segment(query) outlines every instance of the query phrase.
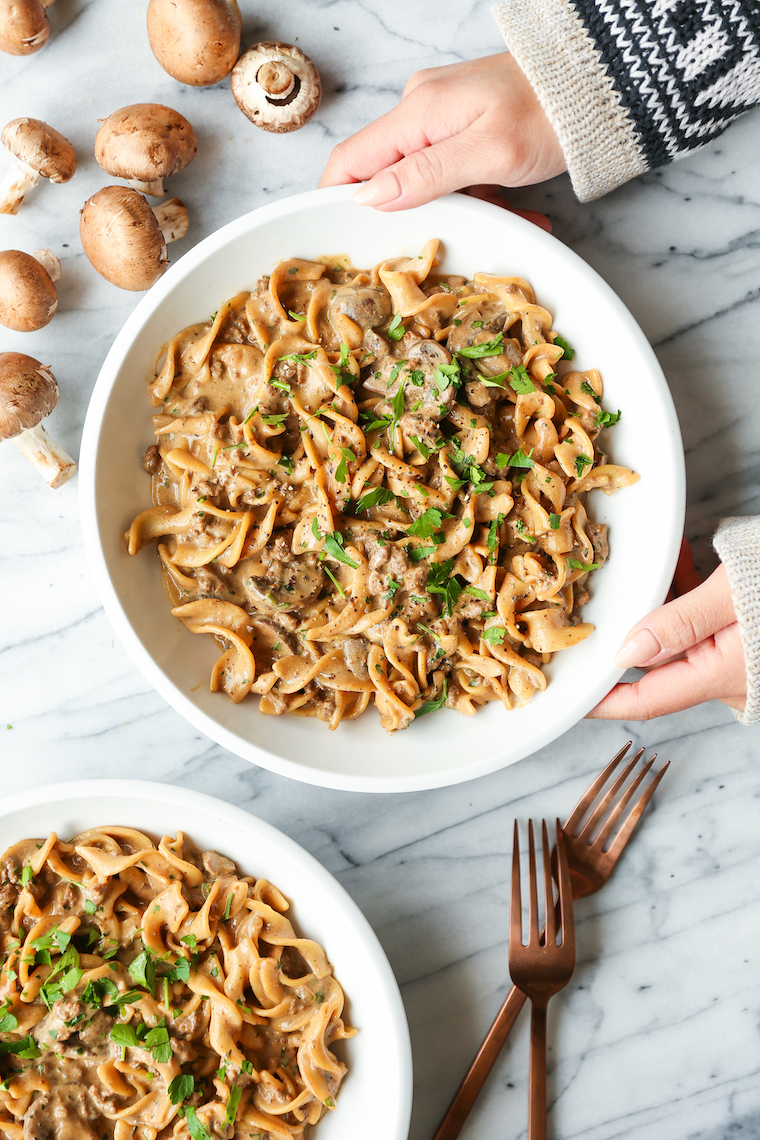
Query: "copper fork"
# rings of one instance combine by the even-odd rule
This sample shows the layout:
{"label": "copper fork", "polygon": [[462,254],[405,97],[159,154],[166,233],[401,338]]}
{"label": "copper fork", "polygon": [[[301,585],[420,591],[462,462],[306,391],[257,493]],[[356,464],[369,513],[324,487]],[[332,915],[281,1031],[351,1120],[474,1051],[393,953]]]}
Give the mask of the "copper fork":
{"label": "copper fork", "polygon": [[567,854],[559,819],[556,819],[555,865],[558,893],[555,913],[552,866],[546,822],[541,823],[545,909],[545,930],[539,935],[537,871],[533,824],[531,819],[528,826],[529,892],[529,927],[527,945],[522,942],[522,915],[519,831],[516,820],[514,834],[509,944],[509,971],[515,985],[532,1001],[530,1060],[528,1140],[546,1140],[547,1127],[546,1056],[547,1007],[550,999],[570,982],[575,966],[575,948],[573,907]]}
{"label": "copper fork", "polygon": [[[631,835],[668,767],[667,762],[646,785],[632,805],[608,851],[603,848],[654,764],[657,755],[652,755],[627,789],[621,791],[645,751],[641,748],[628,762],[605,794],[595,803],[631,746],[630,740],[588,788],[565,823],[564,828],[572,893],[575,900],[598,891],[609,879]],[[525,995],[515,987],[511,988],[432,1140],[456,1140],[526,1000]],[[609,810],[609,816],[602,832],[594,839],[593,832]],[[588,813],[589,817],[578,834],[574,834]]]}

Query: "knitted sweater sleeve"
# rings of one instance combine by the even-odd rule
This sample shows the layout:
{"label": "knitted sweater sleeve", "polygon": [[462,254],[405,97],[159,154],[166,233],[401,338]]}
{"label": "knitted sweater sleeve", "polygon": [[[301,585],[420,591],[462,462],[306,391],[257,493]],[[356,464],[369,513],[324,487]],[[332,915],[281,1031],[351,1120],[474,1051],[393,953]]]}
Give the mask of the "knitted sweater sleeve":
{"label": "knitted sweater sleeve", "polygon": [[501,0],[493,10],[508,47],[534,89],[557,134],[577,196],[582,202],[596,199],[639,174],[690,153],[720,134],[732,120],[760,102],[760,0],[556,0]]}
{"label": "knitted sweater sleeve", "polygon": [[734,713],[742,724],[760,724],[760,517],[725,518],[718,527],[713,544],[727,571],[744,653],[747,676],[747,700],[743,713]]}

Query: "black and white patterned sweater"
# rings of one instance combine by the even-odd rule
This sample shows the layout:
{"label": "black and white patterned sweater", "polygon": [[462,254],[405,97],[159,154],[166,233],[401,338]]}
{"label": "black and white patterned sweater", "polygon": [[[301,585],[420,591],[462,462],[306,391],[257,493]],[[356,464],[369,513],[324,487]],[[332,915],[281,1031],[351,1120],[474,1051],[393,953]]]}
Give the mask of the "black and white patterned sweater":
{"label": "black and white patterned sweater", "polygon": [[556,132],[564,152],[574,188],[580,201],[592,201],[646,170],[666,164],[703,146],[722,132],[732,120],[760,102],[760,0],[501,0],[493,10],[505,41],[535,91]]}

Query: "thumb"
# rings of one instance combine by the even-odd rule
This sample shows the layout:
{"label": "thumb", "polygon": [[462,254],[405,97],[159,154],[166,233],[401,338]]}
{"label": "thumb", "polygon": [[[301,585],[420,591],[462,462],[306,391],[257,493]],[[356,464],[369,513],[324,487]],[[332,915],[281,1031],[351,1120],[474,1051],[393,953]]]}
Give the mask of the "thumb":
{"label": "thumb", "polygon": [[621,668],[657,665],[680,654],[736,621],[732,597],[725,568],[721,565],[705,582],[649,614],[632,628],[615,658],[615,663]]}
{"label": "thumb", "polygon": [[483,165],[483,149],[475,145],[476,133],[469,128],[460,133],[411,153],[386,169],[379,172],[359,187],[354,195],[354,202],[387,211],[406,209],[422,205],[469,184],[474,177],[486,180],[491,172]]}

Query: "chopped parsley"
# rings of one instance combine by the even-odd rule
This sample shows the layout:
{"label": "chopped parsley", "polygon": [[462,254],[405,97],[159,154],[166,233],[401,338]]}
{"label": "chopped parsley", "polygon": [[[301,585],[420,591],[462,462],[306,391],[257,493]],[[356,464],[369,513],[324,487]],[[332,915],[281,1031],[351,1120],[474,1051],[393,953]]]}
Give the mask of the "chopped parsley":
{"label": "chopped parsley", "polygon": [[169,1034],[163,1020],[159,1025],[149,1030],[144,1039],[146,1047],[150,1049],[154,1060],[158,1063],[167,1063],[171,1061],[173,1051]]}
{"label": "chopped parsley", "polygon": [[285,355],[278,358],[278,362],[284,360],[292,360],[298,363],[306,364],[317,357],[317,349],[314,349],[311,353],[303,354],[294,353]]}
{"label": "chopped parsley", "polygon": [[518,519],[516,523],[516,530],[520,537],[527,543],[535,543],[536,538],[527,532],[525,525],[522,519]]}
{"label": "chopped parsley", "polygon": [[230,1128],[234,1123],[242,1093],[242,1088],[238,1085],[232,1085],[226,1105],[225,1118],[226,1123]]}
{"label": "chopped parsley", "polygon": [[503,643],[506,635],[506,628],[498,626],[493,626],[484,630],[482,634],[482,639],[490,644],[499,646]]}
{"label": "chopped parsley", "polygon": [[131,979],[134,983],[143,986],[153,994],[155,982],[156,963],[149,949],[145,948],[132,962],[128,967],[128,972]]}
{"label": "chopped parsley", "polygon": [[31,865],[28,864],[23,867],[21,875],[21,882],[23,887],[26,887],[34,878],[34,873]]}
{"label": "chopped parsley", "polygon": [[387,386],[390,387],[396,380],[403,365],[408,362],[405,358],[402,360],[397,362],[392,369],[389,377]]}
{"label": "chopped parsley", "polygon": [[[407,530],[408,534],[424,538],[432,539],[441,529],[444,518],[453,518],[454,516],[448,512],[430,507],[410,524]],[[439,542],[443,540],[441,536]]]}
{"label": "chopped parsley", "polygon": [[305,322],[307,318],[305,314],[300,314],[292,310],[288,310],[288,314],[291,318],[293,320],[301,322]]}
{"label": "chopped parsley", "polygon": [[406,330],[401,315],[396,313],[389,325],[387,332],[388,336],[393,340],[400,341],[405,334]]}
{"label": "chopped parsley", "polygon": [[390,425],[392,431],[403,414],[405,407],[405,398],[404,391],[406,381],[403,379],[396,393],[390,401],[393,413],[393,417]]}
{"label": "chopped parsley", "polygon": [[338,381],[338,387],[344,384],[350,387],[356,379],[348,367],[349,356],[350,352],[349,347],[345,342],[341,342],[340,349],[340,356],[338,362],[330,367]]}
{"label": "chopped parsley", "polygon": [[189,1106],[180,1108],[180,1114],[184,1116],[192,1140],[211,1140],[210,1134],[207,1128],[198,1119],[195,1109]]}
{"label": "chopped parsley", "polygon": [[264,415],[260,417],[263,423],[269,426],[280,426],[287,419],[288,413],[279,413],[281,414]]}
{"label": "chopped parsley", "polygon": [[598,405],[600,402],[600,398],[599,396],[588,381],[583,381],[581,384],[581,391],[586,394],[592,397],[592,398]]}
{"label": "chopped parsley", "polygon": [[457,355],[469,359],[481,359],[489,357],[501,355],[503,351],[503,333],[499,332],[496,337],[489,341],[465,347],[465,348],[458,350]]}
{"label": "chopped parsley", "polygon": [[434,371],[433,377],[439,391],[443,392],[450,386],[458,387],[461,383],[461,375],[458,361],[454,360],[449,364],[444,363],[437,366]]}
{"label": "chopped parsley", "polygon": [[346,596],[345,592],[336,578],[326,565],[324,565],[323,568],[325,572],[333,583],[341,596],[345,598]]}
{"label": "chopped parsley", "polygon": [[374,488],[358,500],[356,507],[356,512],[365,512],[375,507],[384,505],[393,499],[393,493],[385,487],[379,486]]}
{"label": "chopped parsley", "polygon": [[341,459],[335,471],[335,477],[338,482],[345,483],[348,477],[347,462],[356,460],[356,456],[352,449],[348,448],[341,448]]}
{"label": "chopped parsley", "polygon": [[595,421],[596,425],[600,428],[613,426],[618,423],[621,417],[621,412],[619,409],[617,413],[611,413],[600,409],[596,414]]}
{"label": "chopped parsley", "polygon": [[462,592],[463,588],[457,577],[451,575],[454,563],[453,557],[430,567],[426,586],[429,594],[439,594],[442,598],[441,611],[444,616],[450,616]]}
{"label": "chopped parsley", "polygon": [[470,584],[468,584],[465,589],[466,593],[470,594],[479,599],[490,603],[492,598],[484,591]]}
{"label": "chopped parsley", "polygon": [[499,531],[506,517],[503,513],[499,513],[496,519],[491,522],[488,533],[487,541],[487,545],[489,552],[489,561],[494,564],[496,560],[496,549],[499,543]]}
{"label": "chopped parsley", "polygon": [[385,596],[386,600],[391,600],[394,596],[397,590],[401,588],[401,583],[398,582],[391,578],[388,578],[388,591]]}
{"label": "chopped parsley", "polygon": [[90,915],[95,914],[97,909],[96,905],[94,901],[89,899],[85,900],[84,905],[85,912]]}
{"label": "chopped parsley", "polygon": [[[339,532],[331,532],[324,535],[323,550],[320,555],[320,561],[324,561],[325,556],[330,556],[354,569],[358,568],[357,564],[347,555],[343,549],[344,540],[343,535]],[[316,517],[312,521],[312,532],[317,539],[323,538]]]}
{"label": "chopped parsley", "polygon": [[526,369],[522,364],[509,369],[510,378],[509,383],[514,392],[518,394],[527,394],[536,390],[534,385]]}
{"label": "chopped parsley", "polygon": [[535,467],[535,461],[532,459],[533,447],[527,455],[519,448],[512,456],[500,452],[496,458],[496,464],[501,469],[515,467],[513,468],[531,469]]}
{"label": "chopped parsley", "polygon": [[565,359],[569,361],[573,359],[575,355],[575,351],[564,338],[559,335],[555,334],[553,343],[558,345],[563,348],[563,356],[559,359]]}
{"label": "chopped parsley", "polygon": [[575,457],[574,464],[577,475],[580,479],[583,475],[585,468],[592,465],[593,460],[586,455],[582,453]]}
{"label": "chopped parsley", "polygon": [[285,455],[281,455],[278,461],[278,465],[282,467],[288,474],[292,474],[295,468],[294,460],[289,456]]}
{"label": "chopped parsley", "polygon": [[194,1093],[194,1077],[190,1074],[180,1074],[171,1080],[168,1087],[168,1093],[171,1104],[178,1104],[188,1099]]}
{"label": "chopped parsley", "polygon": [[407,376],[410,382],[413,386],[420,387],[424,385],[424,372],[421,370],[407,368]]}
{"label": "chopped parsley", "polygon": [[559,529],[561,522],[561,514],[551,513],[548,516],[551,529],[555,530]]}
{"label": "chopped parsley", "polygon": [[447,696],[447,680],[444,678],[442,693],[440,697],[435,700],[427,701],[422,704],[420,708],[415,711],[415,719],[438,710],[444,706]]}
{"label": "chopped parsley", "polygon": [[572,570],[578,570],[584,573],[588,573],[601,567],[602,563],[585,563],[575,559],[570,558],[566,559],[567,566]]}

